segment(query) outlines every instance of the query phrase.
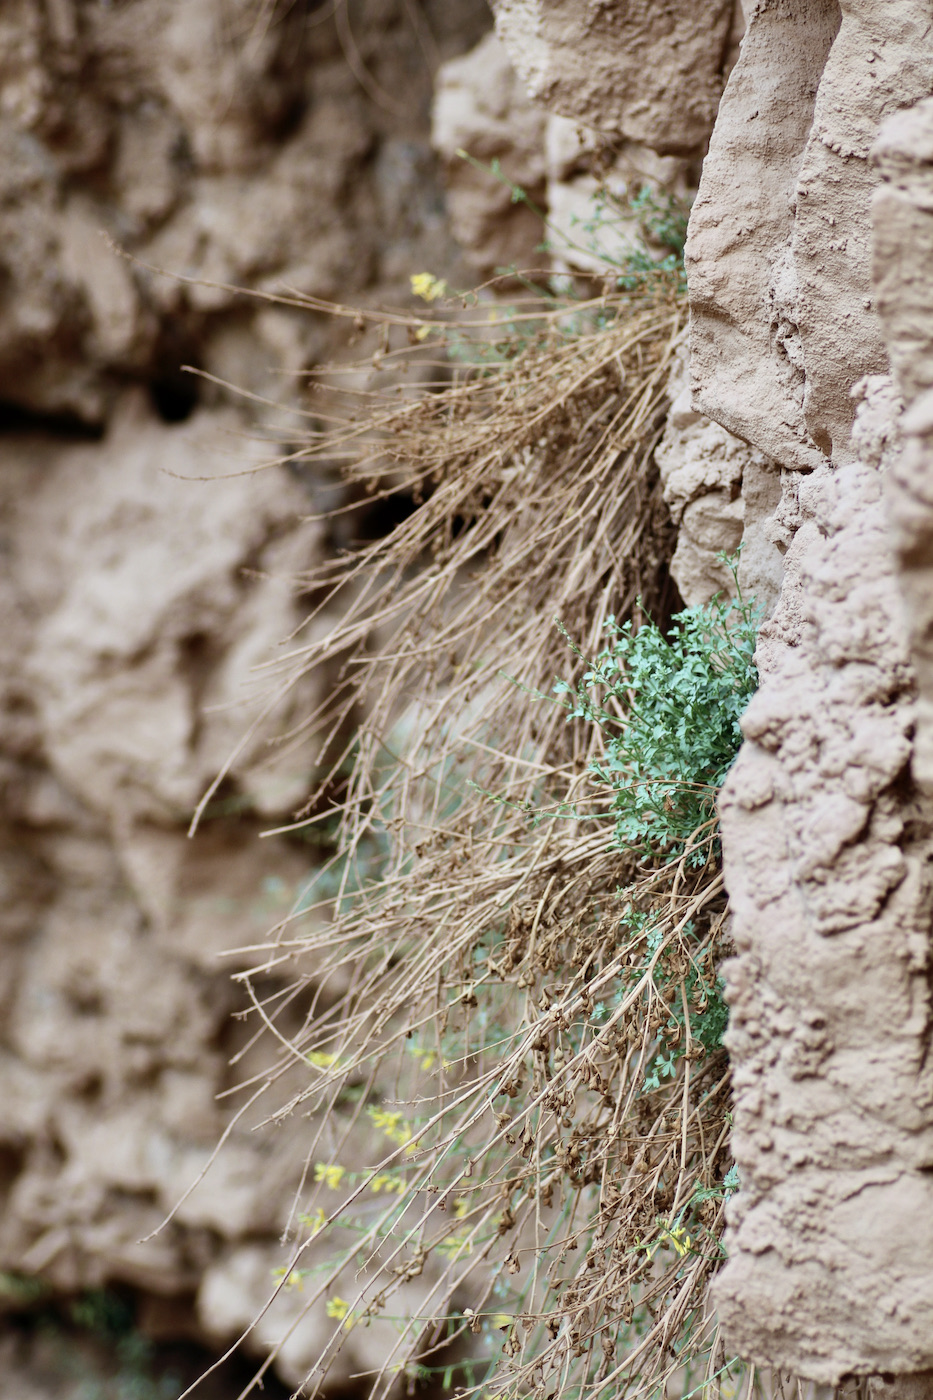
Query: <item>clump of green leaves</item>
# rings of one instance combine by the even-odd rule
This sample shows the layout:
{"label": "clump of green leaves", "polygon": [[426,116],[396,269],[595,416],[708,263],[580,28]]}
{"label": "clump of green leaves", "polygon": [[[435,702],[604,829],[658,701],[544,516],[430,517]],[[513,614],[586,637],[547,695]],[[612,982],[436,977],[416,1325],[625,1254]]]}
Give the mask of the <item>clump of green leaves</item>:
{"label": "clump of green leaves", "polygon": [[[640,294],[667,284],[681,294],[686,292],[684,254],[690,208],[689,203],[671,192],[644,185],[634,193],[619,195],[604,185],[594,194],[592,208],[588,218],[577,221],[589,238],[584,250],[603,257],[609,269],[617,271],[616,286],[619,291]],[[616,256],[607,253],[599,237],[606,232],[616,235],[616,242],[625,249]],[[634,221],[640,232],[645,246],[631,248],[626,231]],[[667,250],[660,257],[655,249]]]}
{"label": "clump of green leaves", "polygon": [[591,763],[591,771],[611,789],[618,846],[647,855],[660,849],[682,855],[695,833],[714,822],[716,796],[743,740],[739,721],[758,683],[754,657],[759,611],[740,595],[734,601],[714,600],[678,613],[666,635],[649,619],[636,630],[630,620],[619,626],[611,617],[605,625],[611,640],[575,687],[559,679],[553,688],[569,711],[568,718],[582,718],[598,725],[605,737],[604,753]]}
{"label": "clump of green leaves", "polygon": [[[570,226],[580,229],[581,242],[571,236],[565,228],[558,228],[522,187],[506,176],[497,157],[487,164],[461,150],[457,154],[475,168],[489,174],[509,189],[512,203],[522,203],[538,217],[548,234],[540,246],[540,251],[559,254],[576,253],[601,262],[606,280],[613,280],[617,291],[638,295],[656,294],[665,287],[679,296],[687,292],[683,258],[691,203],[673,192],[644,184],[637,189],[619,193],[602,183],[593,195],[591,209],[585,218],[571,216]],[[632,246],[631,234],[633,222],[645,243],[643,247]],[[497,269],[501,273],[520,277],[515,267]],[[572,293],[565,283],[562,294],[565,299]],[[667,250],[659,257],[654,249]]]}
{"label": "clump of green leaves", "polygon": [[18,1273],[0,1272],[0,1295],[16,1318],[22,1336],[32,1340],[23,1357],[30,1371],[35,1367],[48,1377],[53,1389],[77,1400],[172,1400],[183,1387],[178,1375],[164,1372],[154,1343],[138,1330],[133,1303],[128,1295],[106,1287],[88,1288],[69,1301],[57,1297],[46,1279]]}
{"label": "clump of green leaves", "polygon": [[682,261],[686,242],[690,209],[690,205],[669,191],[658,191],[645,184],[629,201],[630,210],[640,221],[648,238],[664,247]]}

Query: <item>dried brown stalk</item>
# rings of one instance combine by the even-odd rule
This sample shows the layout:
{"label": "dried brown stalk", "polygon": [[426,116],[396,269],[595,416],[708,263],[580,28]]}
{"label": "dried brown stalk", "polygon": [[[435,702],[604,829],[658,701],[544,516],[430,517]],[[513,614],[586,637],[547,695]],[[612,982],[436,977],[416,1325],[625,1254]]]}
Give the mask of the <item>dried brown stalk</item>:
{"label": "dried brown stalk", "polygon": [[[269,672],[287,686],[303,668],[340,662],[336,700],[285,742],[315,742],[331,801],[298,815],[296,829],[327,823],[337,851],[316,886],[278,927],[246,983],[258,1024],[280,1040],[281,1058],[268,1089],[298,1060],[309,1065],[307,1086],[271,1116],[312,1109],[319,1127],[301,1192],[291,1279],[320,1251],[322,1229],[333,1233],[333,1262],[307,1292],[307,1308],[319,1307],[335,1284],[356,1289],[307,1390],[315,1394],[349,1330],[391,1309],[394,1290],[416,1277],[431,1284],[418,1316],[402,1317],[397,1344],[371,1383],[375,1397],[436,1367],[490,1391],[554,1396],[657,1393],[675,1372],[703,1385],[723,1362],[703,1299],[719,1256],[728,1093],[726,1057],[691,1040],[691,1005],[714,976],[724,937],[725,902],[710,829],[695,836],[706,865],[677,861],[640,867],[618,847],[587,769],[600,737],[546,698],[556,674],[571,679],[581,666],[553,623],[558,617],[585,654],[597,651],[606,618],[664,609],[664,565],[672,542],[652,456],[666,414],[666,383],[685,308],[675,294],[529,309],[506,317],[496,362],[469,365],[419,394],[357,397],[330,381],[327,418],[302,455],[334,463],[372,492],[408,493],[417,506],[390,534],[333,562],[302,584],[342,620],[320,641],[298,636]],[[293,979],[284,1002],[308,1004],[300,1029],[285,1035],[259,991],[267,974]],[[368,1104],[370,1164],[356,1167]],[[465,332],[456,324],[429,334],[460,347]],[[658,1055],[682,1038],[675,1057],[659,1072]],[[327,1167],[339,1169],[339,1206],[328,1184]]]}

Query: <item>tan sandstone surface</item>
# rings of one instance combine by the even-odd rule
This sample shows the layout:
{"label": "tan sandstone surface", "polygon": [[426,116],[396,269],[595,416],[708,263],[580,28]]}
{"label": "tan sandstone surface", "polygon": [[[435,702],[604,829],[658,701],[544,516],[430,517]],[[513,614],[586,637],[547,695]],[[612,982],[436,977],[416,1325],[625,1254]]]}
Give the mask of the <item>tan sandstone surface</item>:
{"label": "tan sandstone surface", "polygon": [[723,843],[737,954],[726,967],[736,1099],[734,1149],[742,1186],[730,1206],[729,1259],[713,1290],[729,1345],[748,1358],[831,1384],[850,1374],[923,1372],[933,1363],[933,1288],[929,1269],[933,1087],[929,1077],[929,814],[911,775],[916,691],[898,567],[885,500],[885,477],[902,478],[901,384],[891,378],[890,317],[878,318],[876,300],[890,278],[890,258],[878,253],[872,282],[870,205],[880,172],[869,156],[883,119],[929,93],[933,79],[933,24],[927,4],[794,3],[760,0],[723,99],[692,220],[687,257],[692,309],[691,360],[695,405],[770,459],[783,491],[770,531],[786,552],[781,598],[758,643],[761,686],[742,725],[747,739],[722,796]]}
{"label": "tan sandstone surface", "polygon": [[[922,0],[754,0],[744,6],[748,28],[719,108],[690,224],[687,257],[691,310],[689,366],[674,373],[672,410],[658,460],[680,536],[672,568],[688,601],[701,601],[726,582],[715,554],[745,539],[744,581],[766,610],[758,651],[761,685],[744,722],[746,741],[722,797],[722,830],[736,954],[726,968],[736,1095],[734,1149],[741,1185],[729,1208],[728,1261],[713,1290],[727,1345],[744,1358],[826,1384],[854,1374],[906,1377],[890,1393],[926,1393],[933,1356],[933,1275],[929,1269],[933,1092],[928,1056],[930,1016],[930,704],[931,551],[929,294],[933,151],[928,96],[933,90],[933,14]],[[652,23],[641,6],[499,0],[498,27],[531,91],[562,115],[651,144],[636,123],[657,110],[658,78],[647,64],[632,74],[621,32]],[[665,7],[668,38],[685,32],[697,12]]]}
{"label": "tan sandstone surface", "polygon": [[[306,756],[248,741],[191,842],[184,830],[197,799],[271,692],[262,669],[304,615],[291,580],[355,529],[300,521],[338,499],[332,478],[265,465],[300,429],[296,375],[343,350],[326,317],[238,294],[236,286],[316,298],[402,299],[411,273],[428,270],[468,287],[478,269],[555,260],[587,268],[593,256],[569,236],[596,189],[595,151],[623,197],[632,179],[688,190],[738,34],[734,4],[717,3],[711,26],[682,9],[674,34],[627,15],[640,69],[659,78],[604,130],[589,129],[574,106],[548,111],[524,93],[481,0],[276,7],[245,0],[131,0],[112,7],[16,0],[0,14],[0,227],[4,296],[0,322],[0,494],[3,504],[0,768],[4,792],[1,1096],[0,1271],[40,1278],[56,1297],[98,1286],[131,1286],[155,1335],[185,1334],[224,1347],[251,1323],[269,1293],[308,1138],[304,1120],[258,1134],[259,1107],[246,1113],[193,1192],[238,1099],[216,1097],[262,1069],[229,974],[242,963],[231,951],[255,943],[293,904],[314,871],[315,851],[285,837],[257,838],[306,800],[313,777]],[[321,1318],[304,1317],[300,1291],[285,1291],[250,1342],[260,1356],[292,1329],[275,1365],[288,1384],[299,1383],[323,1341]],[[459,149],[528,190],[569,237],[566,249],[542,255],[540,222],[502,184],[459,157]],[[704,492],[736,494],[735,470],[698,472],[688,464],[670,498],[692,521]],[[279,728],[314,708],[330,682],[319,674],[277,702]],[[377,1326],[354,1337],[336,1382],[371,1364],[386,1341]],[[696,80],[690,105],[672,112],[669,98],[689,68]],[[702,536],[700,574],[719,546],[716,520]],[[223,383],[252,391],[268,404],[245,401]],[[187,362],[211,377],[197,381],[178,372]]]}

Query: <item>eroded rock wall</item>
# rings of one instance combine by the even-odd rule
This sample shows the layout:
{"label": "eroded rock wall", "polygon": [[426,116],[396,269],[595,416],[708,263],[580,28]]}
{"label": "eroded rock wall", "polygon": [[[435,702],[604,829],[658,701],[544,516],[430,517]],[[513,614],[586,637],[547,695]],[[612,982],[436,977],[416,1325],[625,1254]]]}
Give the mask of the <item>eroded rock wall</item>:
{"label": "eroded rock wall", "polygon": [[911,772],[916,687],[884,484],[904,472],[900,384],[895,383],[872,282],[870,203],[880,175],[868,158],[883,119],[933,90],[933,21],[927,4],[870,5],[759,0],[717,118],[688,239],[694,405],[759,451],[781,482],[782,501],[766,528],[786,552],[780,600],[759,641],[760,688],[742,725],[747,740],[723,792],[720,815],[737,956],[726,967],[736,1096],[734,1146],[742,1187],[729,1208],[728,1260],[713,1290],[729,1344],[747,1358],[832,1384],[849,1374],[922,1372],[933,1364],[933,1276],[929,1267],[933,1085],[929,1080],[930,819]]}
{"label": "eroded rock wall", "polygon": [[933,264],[933,103],[928,99],[890,118],[884,125],[872,153],[881,182],[872,200],[875,293],[895,373],[907,408],[901,424],[906,444],[889,477],[888,499],[917,686],[916,729],[912,768],[916,781],[928,796],[933,789],[933,576],[933,467],[930,452],[930,433],[933,426]]}
{"label": "eroded rock wall", "polygon": [[[265,5],[253,0],[134,0],[114,6],[11,0],[0,17],[0,112],[3,309],[0,319],[1,397],[29,410],[103,422],[110,402],[129,379],[173,383],[185,358],[223,377],[253,365],[251,378],[278,366],[290,372],[327,355],[329,331],[323,322],[271,308],[257,318],[232,289],[238,285],[340,299],[374,283],[404,288],[411,265],[452,254],[425,134],[433,65],[471,45],[488,23],[480,0],[428,5],[420,34],[397,3],[340,5],[339,23],[324,5]],[[108,237],[133,256],[131,262],[114,256]]]}
{"label": "eroded rock wall", "polygon": [[[306,1132],[257,1135],[247,1113],[209,1174],[160,1234],[148,1236],[203,1168],[228,1117],[229,1054],[242,1049],[237,1078],[258,1070],[229,980],[229,950],[255,941],[290,904],[314,863],[306,849],[257,832],[302,802],[311,777],[300,755],[245,744],[196,844],[183,838],[190,807],[270,690],[254,669],[302,615],[288,580],[335,542],[298,517],[334,499],[330,481],[301,479],[281,465],[243,476],[271,454],[262,414],[177,374],[183,359],[273,400],[282,441],[295,435],[293,375],[341,351],[324,318],[242,299],[232,284],[318,296],[401,296],[413,270],[472,280],[450,241],[427,138],[431,66],[444,57],[433,134],[449,180],[451,221],[481,270],[536,260],[537,227],[511,193],[456,157],[462,147],[549,203],[557,226],[571,231],[593,187],[592,152],[623,192],[631,178],[686,190],[712,133],[687,247],[693,327],[671,384],[672,414],[657,457],[680,534],[673,570],[688,603],[729,585],[716,553],[744,541],[740,582],[764,604],[759,691],[745,721],[746,743],[722,798],[722,829],[737,952],[728,969],[739,1191],[730,1208],[729,1260],[715,1294],[730,1346],[748,1358],[827,1383],[853,1373],[918,1373],[933,1365],[933,1082],[930,1078],[930,785],[933,780],[931,330],[933,17],[927,0],[753,0],[740,57],[715,115],[743,25],[738,6],[496,0],[498,41],[476,2],[426,4],[427,29],[393,0],[328,7],[134,0],[117,8],[17,0],[0,15],[0,124],[4,287],[0,340],[3,656],[4,922],[0,1267],[40,1274],[62,1291],[117,1279],[165,1297],[195,1331],[227,1343],[264,1302]],[[322,1338],[307,1318],[281,1354],[280,1374],[297,1385]],[[261,1351],[298,1320],[302,1298],[287,1292],[254,1338]],[[327,676],[277,700],[285,723],[323,696]],[[382,1343],[373,1331],[346,1364],[365,1369]],[[587,249],[566,249],[565,265],[587,268]],[[875,195],[874,280],[869,209]]]}
{"label": "eroded rock wall", "polygon": [[735,15],[733,0],[707,0],[700,6],[688,0],[669,0],[662,9],[631,0],[494,0],[497,30],[531,96],[555,112],[601,132],[619,142],[637,142],[664,156],[702,154],[715,118]]}
{"label": "eroded rock wall", "polygon": [[[657,456],[680,538],[672,569],[688,602],[699,602],[729,582],[715,554],[744,540],[743,584],[765,607],[758,652],[761,686],[744,722],[746,741],[721,798],[722,830],[736,954],[727,967],[736,1098],[734,1148],[742,1186],[729,1207],[728,1261],[713,1290],[728,1346],[744,1358],[829,1384],[856,1373],[922,1377],[933,1364],[933,1273],[931,1267],[933,1092],[929,1062],[933,738],[930,633],[933,614],[930,368],[933,132],[933,15],[926,0],[753,0],[744,7],[748,28],[718,111],[690,224],[687,261],[691,308],[689,363],[674,371],[670,420]],[[499,0],[497,28],[534,94],[562,115],[661,151],[683,153],[657,109],[667,72],[631,56],[652,52],[651,17],[643,6]],[[665,7],[666,37],[686,53],[696,36],[725,32],[721,7]],[[702,115],[707,49],[690,109],[695,150],[710,134]],[[870,210],[875,197],[874,272]]]}
{"label": "eroded rock wall", "polygon": [[[15,0],[0,13],[0,778],[2,793],[0,964],[0,1274],[38,1277],[57,1294],[119,1283],[141,1290],[162,1331],[226,1345],[265,1300],[306,1145],[306,1122],[261,1136],[258,1109],[240,1119],[218,1160],[161,1233],[151,1234],[197,1178],[243,1097],[216,1097],[263,1067],[229,976],[241,964],[229,951],[259,942],[315,871],[317,850],[285,837],[257,838],[307,799],[313,755],[251,739],[240,750],[194,842],[184,835],[194,804],[262,707],[271,702],[286,727],[322,700],[331,679],[322,673],[276,700],[273,677],[255,667],[274,660],[307,611],[292,581],[361,527],[360,516],[329,529],[301,519],[338,502],[333,479],[270,463],[303,427],[300,372],[345,353],[345,337],[325,316],[244,297],[235,286],[371,302],[407,298],[410,273],[426,269],[468,281],[447,222],[442,184],[430,144],[430,104],[436,65],[472,47],[492,22],[482,0],[409,7],[386,0],[335,6],[136,0],[113,6]],[[293,1341],[279,1371],[297,1385],[320,1340],[312,1324]],[[259,404],[180,373],[183,362],[262,396]]]}
{"label": "eroded rock wall", "polygon": [[[737,59],[745,25],[741,4],[667,5],[661,9],[624,0],[603,4],[590,0],[558,5],[529,0],[493,0],[498,36],[526,89],[525,108],[546,111],[545,190],[553,267],[605,275],[607,268],[623,265],[628,254],[645,254],[644,230],[625,205],[631,195],[645,189],[691,201],[724,84]],[[780,493],[779,477],[767,456],[711,419],[692,402],[685,347],[681,347],[670,382],[671,412],[657,456],[667,501],[679,533],[671,572],[684,600],[691,606],[733,589],[733,578],[718,556],[743,544],[739,586],[756,596],[767,614],[774,607],[780,587],[781,560],[771,518]],[[605,190],[615,202],[607,220],[594,219],[594,194]]]}

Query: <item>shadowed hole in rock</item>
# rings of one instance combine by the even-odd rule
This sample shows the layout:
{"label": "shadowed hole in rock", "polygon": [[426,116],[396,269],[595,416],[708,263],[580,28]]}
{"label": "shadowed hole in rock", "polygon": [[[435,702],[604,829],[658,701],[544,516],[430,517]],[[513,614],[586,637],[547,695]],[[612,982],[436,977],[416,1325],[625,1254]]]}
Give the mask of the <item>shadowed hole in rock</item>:
{"label": "shadowed hole in rock", "polygon": [[163,422],[170,424],[180,423],[188,420],[198,405],[199,397],[198,379],[195,375],[186,372],[180,368],[173,370],[167,370],[151,380],[148,385],[149,393],[155,411]]}
{"label": "shadowed hole in rock", "polygon": [[363,507],[360,513],[356,534],[358,541],[370,541],[386,537],[399,525],[409,518],[417,508],[417,504],[408,493],[398,493],[386,497]]}
{"label": "shadowed hole in rock", "polygon": [[[217,1354],[191,1338],[197,1326],[194,1295],[163,1297],[118,1286],[88,1290],[52,1301],[36,1281],[10,1274],[4,1300],[9,1310],[3,1357],[5,1393],[49,1396],[57,1400],[125,1400],[170,1400],[204,1376],[196,1392],[200,1400],[233,1400],[245,1390],[256,1371],[255,1361],[236,1353],[207,1374]],[[290,1392],[270,1373],[263,1378],[263,1400],[284,1400]]]}
{"label": "shadowed hole in rock", "polygon": [[104,427],[100,424],[88,423],[76,415],[68,413],[57,414],[35,411],[10,401],[0,400],[0,434],[13,433],[36,432],[70,441],[101,441],[104,435]]}
{"label": "shadowed hole in rock", "polygon": [[0,1202],[5,1202],[23,1168],[25,1155],[22,1149],[12,1144],[1,1144],[0,1149]]}

